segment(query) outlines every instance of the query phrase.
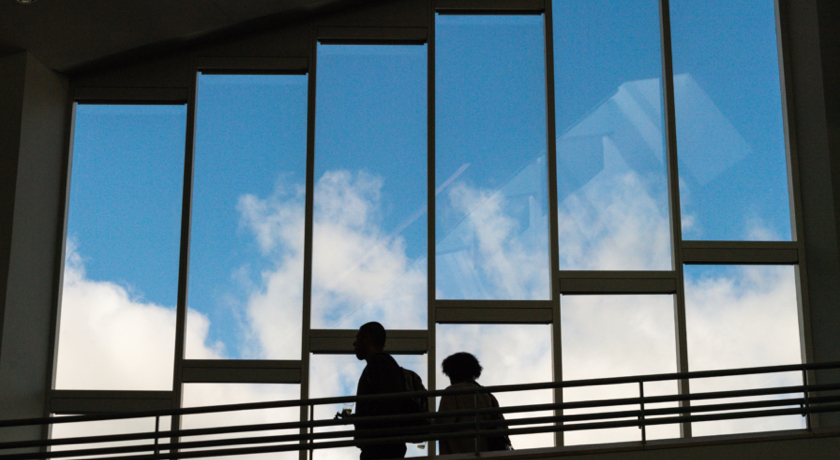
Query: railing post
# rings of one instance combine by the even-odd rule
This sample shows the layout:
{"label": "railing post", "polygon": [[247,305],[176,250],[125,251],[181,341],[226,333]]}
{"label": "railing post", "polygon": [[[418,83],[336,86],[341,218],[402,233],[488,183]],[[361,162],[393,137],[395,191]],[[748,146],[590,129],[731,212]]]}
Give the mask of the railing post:
{"label": "railing post", "polygon": [[159,435],[160,419],[160,415],[155,416],[155,434],[154,443],[155,447],[154,452],[154,459],[158,459],[160,454],[159,445]]}
{"label": "railing post", "polygon": [[645,416],[644,393],[644,381],[640,380],[639,383],[640,407],[640,427],[642,431],[642,444],[646,444],[646,429]]}
{"label": "railing post", "polygon": [[[312,435],[314,432],[314,426],[310,426],[308,429],[310,437],[307,441],[309,453],[309,460],[313,460],[314,454],[314,449],[312,445],[313,441]],[[309,406],[310,410],[309,417],[309,422],[314,422],[314,403]]]}
{"label": "railing post", "polygon": [[806,421],[806,428],[809,432],[811,429],[811,419],[810,415],[809,392],[807,386],[808,384],[807,371],[803,366],[802,373],[802,380],[804,389],[803,393],[804,399],[803,411],[803,415]]}
{"label": "railing post", "polygon": [[[480,430],[478,410],[478,387],[476,387],[474,398],[474,411],[476,431]],[[479,456],[479,436],[477,432],[474,441],[475,439],[475,456]]]}

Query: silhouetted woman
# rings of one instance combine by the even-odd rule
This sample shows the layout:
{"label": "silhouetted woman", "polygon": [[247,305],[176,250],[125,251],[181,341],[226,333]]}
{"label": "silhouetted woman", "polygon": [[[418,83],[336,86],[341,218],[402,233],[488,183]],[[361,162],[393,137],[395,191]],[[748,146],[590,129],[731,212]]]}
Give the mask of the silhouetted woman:
{"label": "silhouetted woman", "polygon": [[[448,389],[481,387],[476,381],[481,374],[483,368],[472,354],[464,352],[460,352],[452,355],[443,360],[442,365],[443,372],[449,379],[451,384]],[[479,409],[495,407],[499,407],[498,403],[493,395],[489,393],[479,393],[477,399],[475,393],[455,395],[446,395],[441,398],[438,412],[471,409],[475,409],[477,400]],[[474,437],[440,439],[440,455],[475,452],[476,447]],[[493,436],[489,438],[479,436],[478,445],[479,451],[512,449],[507,436]],[[469,422],[475,423],[475,416],[467,415],[445,417],[435,417],[435,424]],[[503,415],[485,416],[481,420],[504,420]],[[475,428],[465,428],[470,430]]]}

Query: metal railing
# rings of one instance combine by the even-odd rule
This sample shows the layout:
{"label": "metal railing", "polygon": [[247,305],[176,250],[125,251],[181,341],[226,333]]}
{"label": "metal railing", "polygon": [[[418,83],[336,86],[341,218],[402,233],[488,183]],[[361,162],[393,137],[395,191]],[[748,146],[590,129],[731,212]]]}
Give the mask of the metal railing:
{"label": "metal railing", "polygon": [[[358,397],[354,396],[224,405],[125,413],[97,414],[0,421],[0,437],[4,430],[36,426],[50,426],[97,421],[133,420],[155,418],[155,430],[121,434],[4,442],[0,443],[0,458],[11,460],[116,456],[122,459],[164,459],[214,457],[290,451],[308,451],[310,459],[314,450],[343,447],[392,443],[419,443],[452,438],[474,438],[478,450],[478,437],[574,431],[638,426],[641,431],[641,443],[647,442],[647,428],[660,425],[790,415],[804,415],[840,411],[840,381],[815,385],[809,383],[809,372],[824,370],[840,370],[840,362],[826,363],[649,375],[529,384],[479,387]],[[604,386],[621,384],[638,384],[638,396],[633,397],[524,405],[388,416],[314,419],[315,407],[378,399],[417,397],[433,398],[445,395],[474,395],[477,401],[479,394]],[[645,395],[645,383],[780,373],[801,372],[802,384],[798,385],[685,394]],[[227,414],[264,409],[297,408],[306,406],[311,420],[172,430],[161,429],[161,418],[209,414]],[[361,431],[345,428],[349,425],[373,422],[391,427]],[[530,414],[545,411],[552,414],[510,418],[501,423],[493,414]],[[465,416],[471,421],[455,423],[435,423],[435,418]],[[106,443],[123,443],[145,441],[142,445],[101,446]],[[772,397],[768,399],[744,401],[735,398]],[[223,439],[200,439],[207,436],[231,436]],[[568,413],[576,410],[598,410],[590,413]],[[282,434],[270,434],[278,431],[290,432]],[[695,405],[704,401],[713,403]],[[361,432],[363,437],[354,439]]]}

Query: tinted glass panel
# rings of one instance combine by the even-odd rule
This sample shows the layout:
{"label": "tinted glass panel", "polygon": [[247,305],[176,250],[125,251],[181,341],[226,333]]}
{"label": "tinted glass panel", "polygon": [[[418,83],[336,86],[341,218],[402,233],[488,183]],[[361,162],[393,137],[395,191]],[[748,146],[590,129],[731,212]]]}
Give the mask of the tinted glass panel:
{"label": "tinted glass panel", "polygon": [[[801,363],[795,275],[794,266],[685,266],[686,313],[689,367],[693,371],[793,364]],[[692,393],[801,385],[801,373],[795,372],[706,379],[693,379],[690,383]],[[694,435],[706,435],[805,428],[803,417],[796,415],[792,416],[693,423]],[[716,404],[748,400],[747,399],[707,400],[696,404]],[[762,399],[802,397],[800,394],[757,397]]]}
{"label": "tinted glass panel", "polygon": [[[446,357],[458,352],[468,352],[476,357],[483,368],[478,382],[484,386],[546,382],[552,381],[551,327],[544,325],[463,325],[446,324],[438,325],[436,334],[437,346],[437,389],[446,389],[451,382],[442,372],[441,363]],[[553,399],[551,390],[535,390],[499,393],[495,395],[501,407],[521,405],[551,403]],[[554,446],[554,436],[550,433],[511,436],[514,449]],[[506,414],[505,419],[550,416],[551,412],[528,412],[516,414]],[[517,424],[517,428],[530,426]]]}
{"label": "tinted glass panel", "polygon": [[554,23],[554,65],[560,268],[572,270],[658,270],[671,268],[667,175],[664,146],[658,1],[617,2],[606,0],[556,1],[552,3]]}
{"label": "tinted glass panel", "polygon": [[437,299],[548,299],[550,295],[549,281],[545,95],[544,27],[542,16],[438,16],[436,20],[436,86],[435,159],[436,279]]}
{"label": "tinted glass panel", "polygon": [[673,52],[673,59],[683,238],[703,240],[791,240],[790,210],[782,113],[774,0],[675,0],[670,3]]}
{"label": "tinted glass panel", "polygon": [[249,358],[300,359],[301,331],[306,144],[307,76],[301,75],[200,75],[198,89],[189,282],[189,307],[186,358]]}
{"label": "tinted glass panel", "polygon": [[[182,407],[191,407],[289,400],[300,399],[300,385],[254,384],[184,384]],[[182,428],[191,429],[210,428],[272,423],[295,422],[300,420],[300,407],[285,407],[210,414],[190,414],[182,417]],[[249,437],[295,435],[300,433],[299,429],[267,430],[251,432],[237,432],[224,434],[184,437],[180,441],[202,441]],[[287,451],[253,455],[247,455],[246,458],[293,460],[299,458],[297,451]],[[291,445],[296,443],[286,442]]]}
{"label": "tinted glass panel", "polygon": [[56,389],[167,390],[171,387],[174,354],[175,320],[182,199],[186,106],[79,105],[76,110],[59,335],[56,382]]}
{"label": "tinted glass panel", "polygon": [[[648,374],[672,373],[677,371],[673,297],[664,295],[615,295],[611,296],[562,296],[561,313],[563,362],[563,379],[570,380],[618,377]],[[641,440],[641,432],[637,426],[602,430],[570,431],[565,434],[565,445],[588,444]],[[639,384],[630,384],[573,388],[564,389],[564,402],[639,397]],[[647,382],[644,387],[644,396],[677,395],[677,384],[672,382]],[[655,425],[647,427],[646,439],[670,438],[679,437],[679,427],[675,425]],[[639,410],[637,405],[601,407],[590,409],[568,410],[566,414],[594,413],[623,410]],[[645,409],[676,407],[675,404],[646,404]]]}
{"label": "tinted glass panel", "polygon": [[320,45],[318,50],[315,184],[313,242],[312,325],[318,328],[354,328],[368,321],[381,321],[386,328],[426,328],[427,268],[426,260],[427,244],[427,55],[425,46],[354,46]]}
{"label": "tinted glass panel", "polygon": [[[358,382],[366,363],[359,360],[353,355],[312,355],[310,361],[310,397],[315,398],[356,395]],[[424,383],[428,382],[427,374],[427,357],[423,355],[392,355],[402,367],[414,371],[422,378]],[[355,447],[348,447],[315,451],[318,459],[338,460],[358,457],[359,449]],[[317,405],[314,412],[316,420],[330,420],[345,408],[344,404]],[[418,444],[407,443],[407,457],[415,457],[426,456],[426,444],[421,448]],[[353,425],[317,428],[315,432],[339,431],[353,429]],[[346,407],[355,413],[355,404]]]}

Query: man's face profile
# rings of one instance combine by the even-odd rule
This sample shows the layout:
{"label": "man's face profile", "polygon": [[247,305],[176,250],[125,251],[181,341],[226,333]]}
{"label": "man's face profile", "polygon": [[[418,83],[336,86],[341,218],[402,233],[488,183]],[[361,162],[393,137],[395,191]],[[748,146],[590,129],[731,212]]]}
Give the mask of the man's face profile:
{"label": "man's face profile", "polygon": [[354,352],[358,360],[362,360],[366,359],[367,355],[368,346],[371,342],[369,335],[361,331],[356,334],[355,340],[353,344],[354,348]]}

